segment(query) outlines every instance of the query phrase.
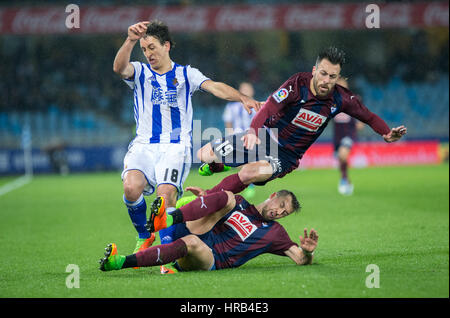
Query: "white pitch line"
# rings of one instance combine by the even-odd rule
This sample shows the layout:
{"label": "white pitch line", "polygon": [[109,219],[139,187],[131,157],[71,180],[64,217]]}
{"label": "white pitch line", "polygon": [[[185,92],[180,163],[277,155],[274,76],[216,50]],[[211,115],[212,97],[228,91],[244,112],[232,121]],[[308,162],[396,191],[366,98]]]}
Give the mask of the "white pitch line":
{"label": "white pitch line", "polygon": [[7,193],[23,186],[29,183],[32,179],[32,177],[28,175],[24,175],[0,187],[0,196],[1,196]]}

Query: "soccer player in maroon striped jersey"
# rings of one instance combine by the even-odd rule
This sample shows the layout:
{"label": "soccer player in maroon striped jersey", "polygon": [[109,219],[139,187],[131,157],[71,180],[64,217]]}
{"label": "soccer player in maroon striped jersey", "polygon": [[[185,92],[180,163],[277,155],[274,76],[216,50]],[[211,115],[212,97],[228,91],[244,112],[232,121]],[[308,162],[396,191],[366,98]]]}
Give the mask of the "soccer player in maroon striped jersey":
{"label": "soccer player in maroon striped jersey", "polygon": [[[353,145],[357,138],[357,131],[364,129],[364,124],[354,118],[343,112],[341,112],[334,117],[333,136],[334,154],[338,161],[339,169],[341,177],[338,186],[338,192],[343,195],[353,195],[354,186],[349,177],[348,171],[349,167],[349,158]],[[336,83],[348,89],[348,82],[346,78],[342,77]]]}
{"label": "soccer player in maroon striped jersey", "polygon": [[268,98],[264,105],[253,118],[250,129],[245,133],[233,135],[210,142],[199,150],[197,155],[200,160],[205,163],[201,169],[207,164],[210,171],[215,172],[220,172],[224,165],[236,167],[242,165],[242,169],[237,173],[224,178],[216,187],[220,190],[227,190],[237,194],[243,190],[251,183],[262,185],[276,178],[280,178],[297,168],[302,157],[307,150],[323,132],[331,119],[341,112],[345,113],[368,125],[388,143],[397,141],[408,131],[404,125],[390,129],[386,123],[377,115],[373,113],[365,106],[357,95],[337,83],[340,76],[341,68],[345,61],[345,53],[334,47],[330,47],[319,54],[311,72],[303,72],[295,74],[286,81],[279,89]]}
{"label": "soccer player in maroon striped jersey", "polygon": [[148,248],[128,256],[120,255],[114,243],[109,244],[106,249],[105,257],[100,260],[100,270],[105,271],[117,270],[133,267],[157,266],[175,262],[175,267],[179,270],[187,271],[192,270],[215,270],[238,267],[261,254],[268,253],[290,257],[297,265],[307,265],[312,263],[314,251],[318,242],[318,233],[312,228],[309,234],[306,227],[300,239],[300,246],[291,240],[283,226],[275,221],[293,213],[301,207],[293,192],[282,190],[274,193],[265,201],[257,205],[252,205],[239,195],[235,195],[228,191],[204,191],[198,187],[187,188],[199,197],[169,214],[165,212],[164,198],[157,197],[152,206],[152,212],[147,225],[150,231],[157,231],[169,227],[173,228],[173,242]]}

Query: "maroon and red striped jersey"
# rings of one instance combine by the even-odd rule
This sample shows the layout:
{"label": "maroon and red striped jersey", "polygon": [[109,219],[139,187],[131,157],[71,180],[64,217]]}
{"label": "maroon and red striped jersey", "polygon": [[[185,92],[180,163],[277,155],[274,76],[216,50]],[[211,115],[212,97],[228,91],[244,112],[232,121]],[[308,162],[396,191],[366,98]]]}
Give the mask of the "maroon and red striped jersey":
{"label": "maroon and red striped jersey", "polygon": [[378,116],[370,111],[362,102],[360,98],[349,90],[337,84],[331,92],[325,98],[319,98],[310,91],[310,83],[312,79],[312,72],[302,72],[293,75],[275,92],[268,98],[265,104],[257,113],[252,121],[251,126],[257,133],[259,128],[268,127],[276,137],[280,146],[300,160],[303,155],[321,134],[334,116],[343,112],[367,124],[376,132],[381,135],[389,133],[390,129],[386,123]]}

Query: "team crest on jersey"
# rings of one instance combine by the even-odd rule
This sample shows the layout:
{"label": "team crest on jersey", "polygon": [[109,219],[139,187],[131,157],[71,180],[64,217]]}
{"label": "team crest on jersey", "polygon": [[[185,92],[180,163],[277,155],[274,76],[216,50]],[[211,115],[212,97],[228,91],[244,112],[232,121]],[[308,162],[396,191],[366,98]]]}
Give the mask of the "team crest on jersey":
{"label": "team crest on jersey", "polygon": [[297,126],[305,129],[309,131],[316,132],[325,121],[328,118],[319,114],[302,108],[297,115],[292,121],[291,123]]}
{"label": "team crest on jersey", "polygon": [[172,82],[172,84],[176,87],[177,87],[179,83],[178,82],[177,78],[174,78]]}
{"label": "team crest on jersey", "polygon": [[288,97],[289,93],[287,89],[283,88],[282,88],[276,92],[272,95],[275,100],[279,103]]}
{"label": "team crest on jersey", "polygon": [[164,99],[164,94],[163,90],[159,87],[153,87],[151,99],[151,101],[154,105],[158,104],[159,105],[163,103]]}
{"label": "team crest on jersey", "polygon": [[240,212],[233,212],[229,218],[225,221],[225,225],[226,224],[232,228],[240,237],[244,242],[252,233],[256,231],[257,227],[257,226],[250,222],[250,221],[247,216],[246,216]]}

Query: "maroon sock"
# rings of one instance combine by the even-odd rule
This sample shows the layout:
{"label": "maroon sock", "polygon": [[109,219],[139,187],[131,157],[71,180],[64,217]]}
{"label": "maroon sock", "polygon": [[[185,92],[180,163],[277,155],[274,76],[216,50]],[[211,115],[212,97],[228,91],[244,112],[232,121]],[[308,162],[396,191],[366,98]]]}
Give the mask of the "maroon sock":
{"label": "maroon sock", "polygon": [[177,240],[168,244],[154,246],[143,250],[136,253],[137,265],[139,267],[144,267],[162,265],[172,262],[187,255],[188,251],[187,247],[185,243],[181,238]]}
{"label": "maroon sock", "polygon": [[183,216],[183,222],[196,220],[201,218],[212,213],[216,212],[225,207],[228,201],[228,196],[225,192],[221,191],[199,197],[186,205],[179,208]]}
{"label": "maroon sock", "polygon": [[231,175],[224,178],[221,182],[211,189],[206,191],[207,194],[215,192],[224,191],[230,191],[235,194],[240,192],[244,190],[249,185],[245,185],[240,179],[237,173],[232,175]]}
{"label": "maroon sock", "polygon": [[348,169],[348,163],[346,162],[340,161],[340,166],[339,164],[340,168],[341,174],[342,179],[348,179],[348,173],[347,175]]}
{"label": "maroon sock", "polygon": [[213,163],[209,163],[209,168],[212,172],[217,173],[215,172],[220,172],[224,171],[224,164],[222,163],[211,162]]}

